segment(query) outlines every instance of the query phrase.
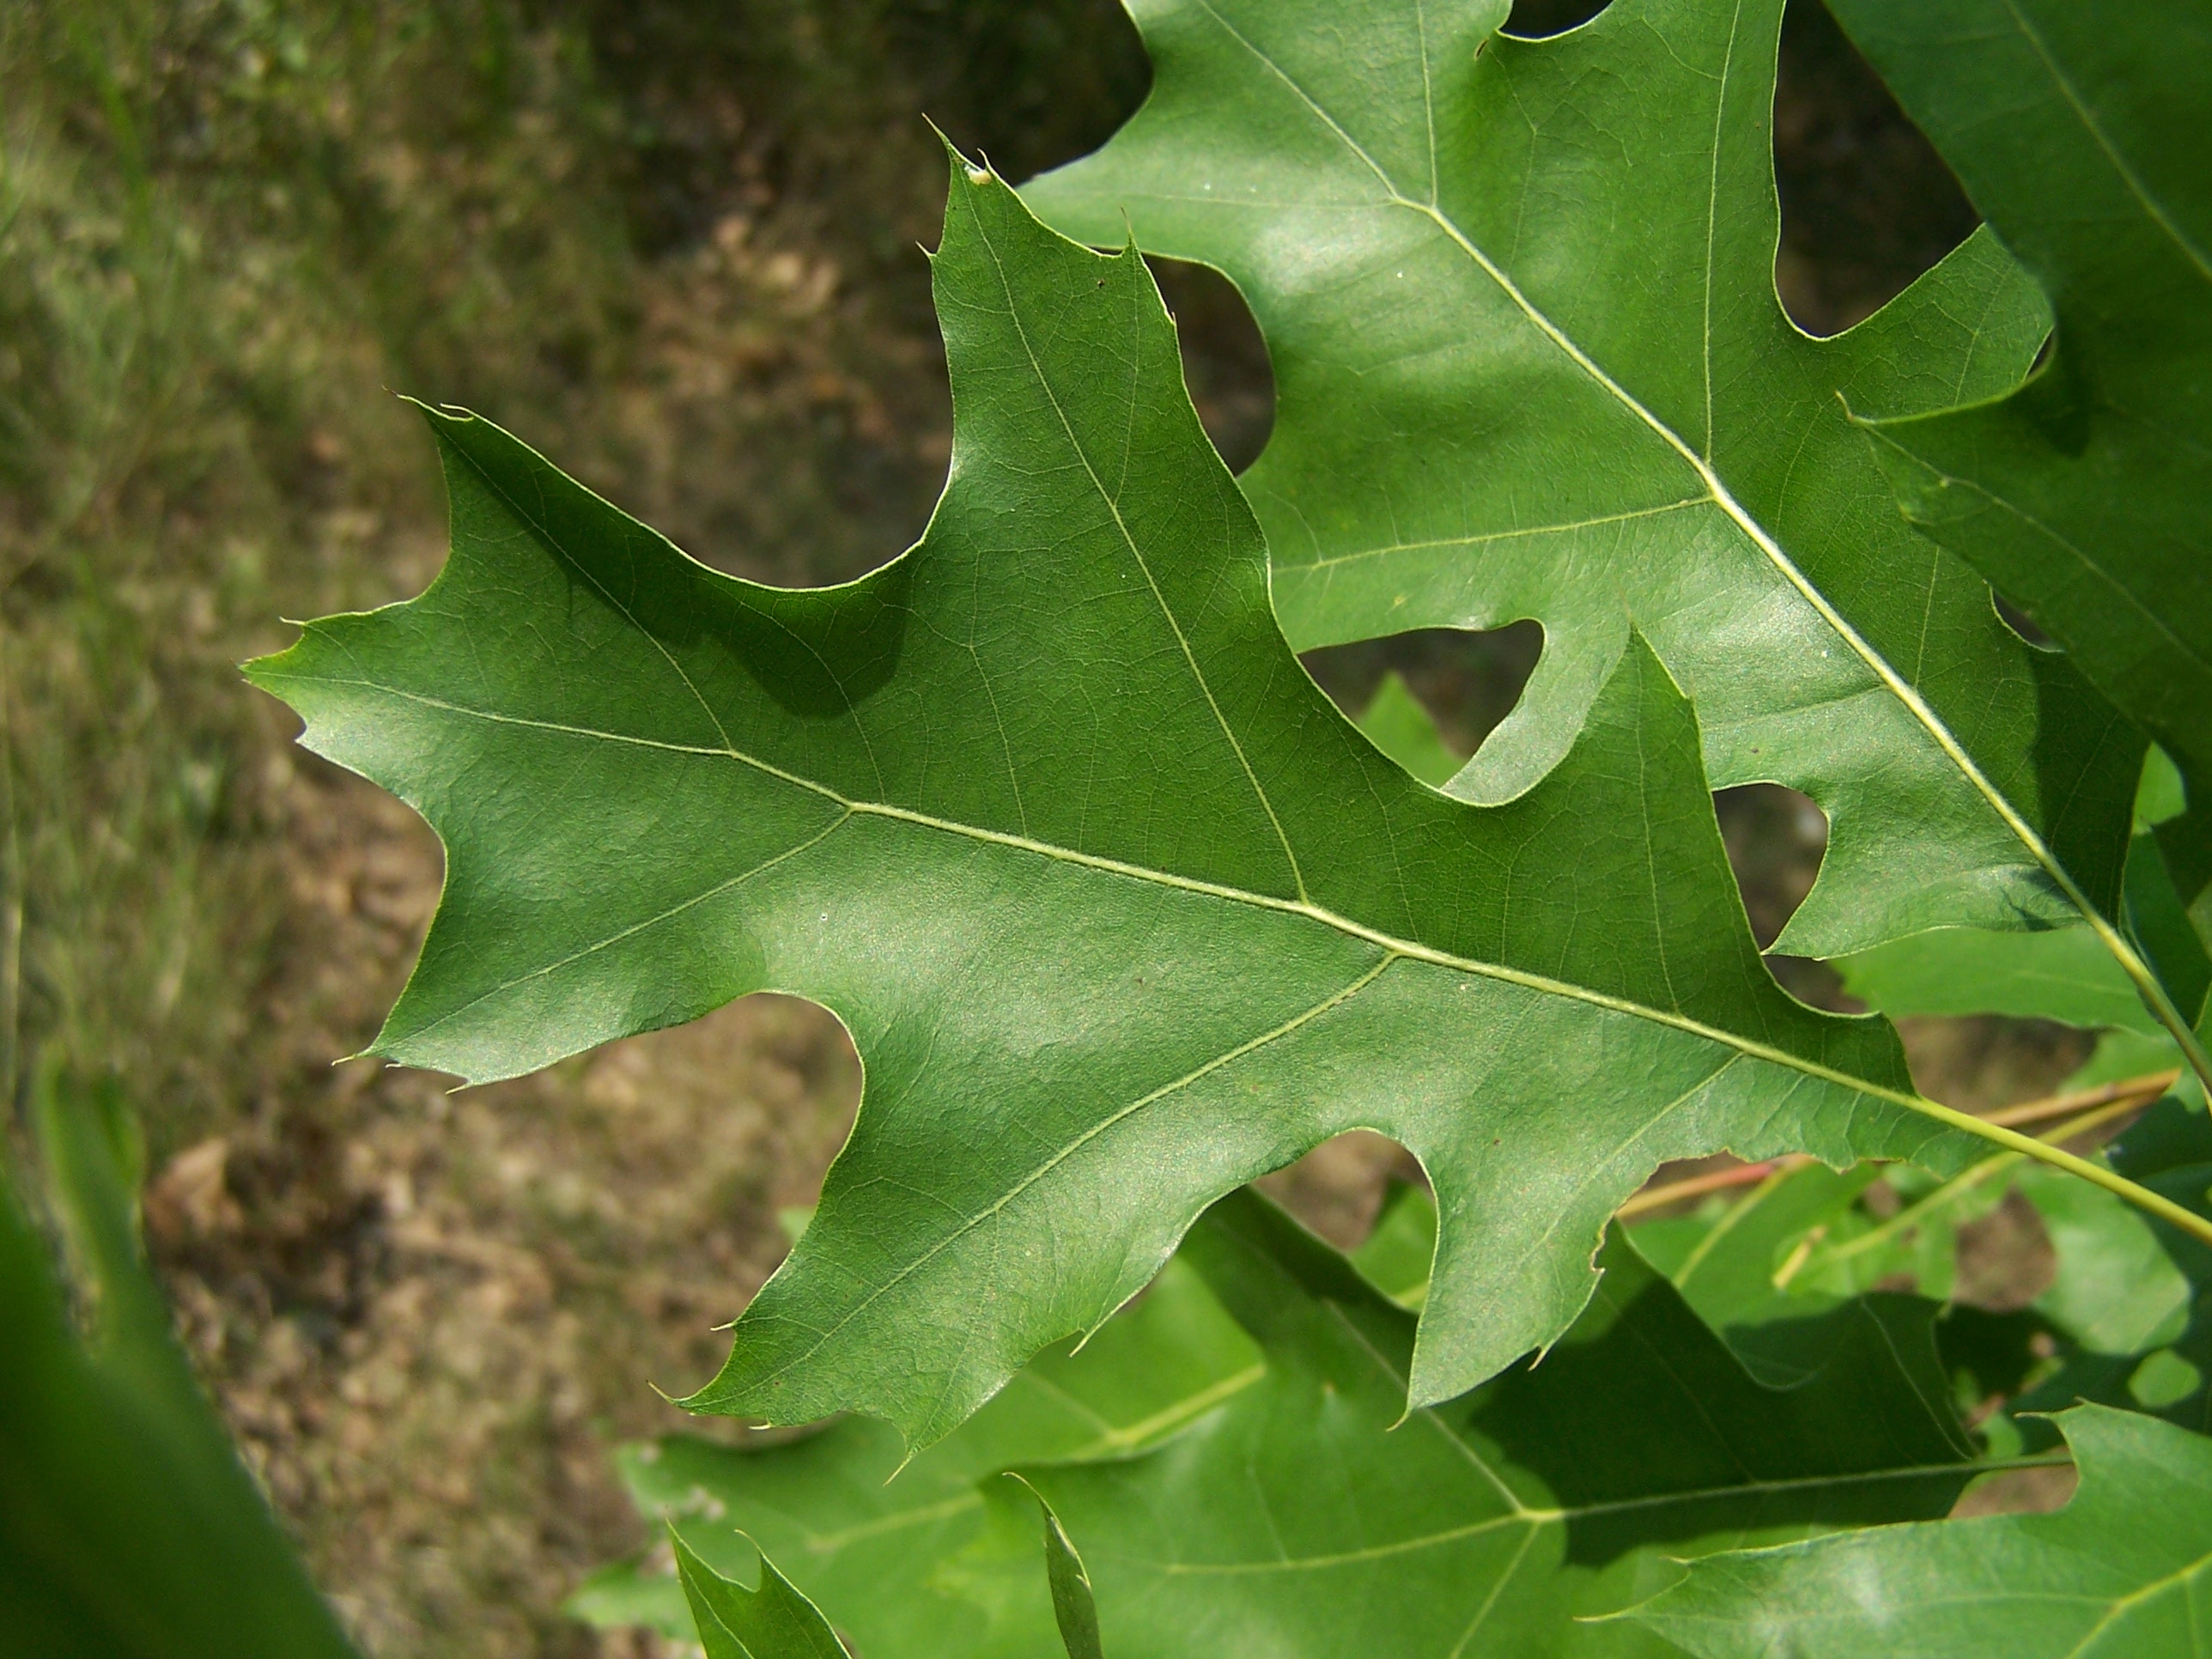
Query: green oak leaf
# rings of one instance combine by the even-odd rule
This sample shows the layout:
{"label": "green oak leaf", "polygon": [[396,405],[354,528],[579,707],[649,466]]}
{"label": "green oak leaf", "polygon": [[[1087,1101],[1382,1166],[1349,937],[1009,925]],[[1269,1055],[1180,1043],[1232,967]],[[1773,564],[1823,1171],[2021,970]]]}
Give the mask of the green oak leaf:
{"label": "green oak leaf", "polygon": [[1028,1468],[1089,1565],[1106,1651],[1121,1659],[1251,1651],[1291,1659],[1443,1659],[1471,1654],[1630,1656],[1672,1651],[1622,1626],[1577,1622],[1638,1601],[1677,1575],[1676,1558],[1869,1522],[1944,1514],[1973,1469],[1937,1371],[1926,1305],[1889,1297],[1854,1305],[1800,1331],[1820,1362],[1801,1388],[1761,1387],[1616,1235],[1596,1299],[1571,1331],[1533,1368],[1515,1370],[1459,1401],[1404,1414],[1414,1321],[1266,1200],[1243,1193],[1221,1201],[1191,1233],[1183,1253],[1263,1347],[1267,1376],[1154,1451],[1118,1462]]}
{"label": "green oak leaf", "polygon": [[1442,1197],[1442,1227],[1411,1387],[1417,1403],[1452,1396],[1560,1333],[1586,1301],[1606,1218],[1662,1160],[1717,1150],[1957,1164],[1971,1148],[1956,1115],[1915,1097],[1890,1028],[1811,1012],[1780,990],[1758,956],[1717,836],[1692,708],[1650,652],[1633,642],[1613,667],[1567,759],[1513,803],[1481,809],[1419,785],[1362,738],[1306,677],[1274,623],[1261,532],[1191,410],[1171,323],[1137,253],[1102,258],[1044,229],[998,179],[958,164],[934,275],[957,414],[950,483],[921,544],[866,579],[837,589],[778,591],[707,569],[481,419],[433,413],[452,495],[453,556],[422,597],[371,614],[327,618],[251,674],[302,714],[309,745],[409,799],[441,835],[448,866],[440,914],[374,1051],[481,1081],[773,988],[815,999],[843,1018],[866,1069],[860,1115],[798,1247],[738,1322],[730,1361],[690,1406],[793,1424],[858,1408],[924,1444],[951,1431],[1045,1343],[1094,1327],[1152,1278],[1207,1203],[1346,1127],[1380,1128],[1419,1156]]}
{"label": "green oak leaf", "polygon": [[19,1206],[0,1160],[0,1330],[7,1334],[0,1374],[0,1651],[56,1659],[349,1659],[353,1652],[235,1453],[173,1335],[167,1307],[140,1253],[133,1224],[128,1112],[109,1089],[81,1086],[50,1070],[35,1088],[33,1114],[52,1209],[70,1248],[82,1304],[95,1314],[82,1336],[44,1241]]}
{"label": "green oak leaf", "polygon": [[1836,16],[1948,162],[1990,226],[2047,290],[2057,322],[2051,359],[2010,395],[1959,398],[1960,409],[1870,423],[1869,431],[1910,518],[1969,561],[2067,648],[2089,678],[2148,729],[2190,775],[2212,784],[2212,538],[2204,511],[2204,480],[2212,465],[2212,173],[2203,163],[2203,133],[2212,123],[2212,9],[2198,1],[2106,9],[2055,0],[1835,0]]}
{"label": "green oak leaf", "polygon": [[752,1590],[718,1574],[675,1535],[672,1537],[678,1577],[707,1659],[849,1659],[848,1651],[817,1608],[790,1583],[765,1555],[759,1556],[759,1580]]}
{"label": "green oak leaf", "polygon": [[[687,1546],[726,1577],[749,1575],[757,1548],[775,1559],[800,1590],[827,1608],[868,1659],[940,1659],[957,1634],[963,1659],[1030,1659],[1049,1649],[1055,1615],[1039,1555],[1036,1508],[1000,1474],[1018,1463],[1119,1457],[1152,1444],[1260,1380],[1261,1355],[1186,1263],[1176,1260],[1137,1303],[1114,1316],[1077,1352],[1063,1346],[1038,1356],[981,1410],[946,1438],[907,1459],[895,1431],[884,1423],[848,1416],[790,1443],[734,1448],[680,1434],[622,1449],[617,1467],[641,1511],[673,1525]],[[599,1626],[651,1624],[672,1635],[689,1628],[675,1581],[629,1562],[596,1574],[567,1604],[569,1612]]]}
{"label": "green oak leaf", "polygon": [[2080,1487],[2065,1510],[2049,1515],[2011,1515],[1881,1528],[1692,1563],[1686,1579],[1633,1611],[1634,1621],[1704,1659],[1893,1659],[1898,1656],[1944,1656],[1944,1659],[2196,1659],[2212,1604],[2212,1441],[2149,1417],[2085,1405],[2057,1417],[2080,1470]]}
{"label": "green oak leaf", "polygon": [[1150,100],[1102,152],[1027,185],[1026,198],[1060,228],[1213,265],[1240,287],[1268,341],[1279,398],[1273,439],[1243,481],[1271,540],[1278,610],[1301,648],[1427,626],[1488,628],[1532,617],[1545,627],[1544,653],[1521,702],[1452,787],[1472,799],[1509,799],[1565,753],[1605,677],[1638,629],[1699,708],[1707,769],[1716,785],[1778,781],[1811,794],[1832,823],[1823,869],[1777,948],[1826,957],[1936,926],[2009,927],[2108,917],[2115,899],[2141,739],[2055,654],[2032,650],[1996,616],[1984,580],[1899,522],[1887,483],[1844,409],[1908,412],[2009,390],[2048,327],[2033,285],[1989,235],[1978,234],[1883,311],[1835,338],[1809,338],[1787,319],[1773,287],[1778,220],[1770,133],[1782,0],[1616,0],[1583,28],[1534,42],[1498,34],[1505,0],[1130,0],[1156,68]]}

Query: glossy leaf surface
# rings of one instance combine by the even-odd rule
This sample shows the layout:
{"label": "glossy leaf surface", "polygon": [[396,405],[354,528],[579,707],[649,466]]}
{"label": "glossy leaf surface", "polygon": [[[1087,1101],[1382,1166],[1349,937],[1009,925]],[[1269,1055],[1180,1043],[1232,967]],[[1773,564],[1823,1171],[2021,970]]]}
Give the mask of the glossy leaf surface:
{"label": "glossy leaf surface", "polygon": [[1030,185],[1026,195],[1060,228],[1114,246],[1129,225],[1146,250],[1216,265],[1238,283],[1267,338],[1279,398],[1273,438],[1243,483],[1270,536],[1284,626],[1301,647],[1433,626],[1487,628],[1534,617],[1547,642],[1523,700],[1453,787],[1473,799],[1508,798],[1562,756],[1637,629],[1698,705],[1713,782],[1783,781],[1812,795],[1832,824],[1826,863],[1779,948],[1828,957],[1937,926],[2037,926],[2113,903],[2140,744],[2061,658],[2031,650],[2000,621],[1978,575],[1899,523],[1885,479],[1844,410],[1923,410],[2010,389],[2045,336],[2047,315],[2027,280],[1988,235],[1977,235],[1884,311],[1832,340],[1798,331],[1776,299],[1771,114],[1781,0],[1616,0],[1583,28],[1537,42],[1497,35],[1504,0],[1142,0],[1132,7],[1156,65],[1149,103],[1101,153]]}
{"label": "glossy leaf surface", "polygon": [[1966,1139],[1923,1115],[1887,1025],[1814,1013],[1777,988],[1753,945],[1715,826],[1692,709],[1650,652],[1632,641],[1612,668],[1571,757],[1510,805],[1484,810],[1429,790],[1373,748],[1306,678],[1273,621],[1260,532],[1191,411],[1170,323],[1138,257],[1102,258],[1045,231],[995,178],[958,166],[935,274],[957,420],[951,483],[920,545],[848,587],[793,592],[732,580],[698,565],[483,421],[434,415],[453,501],[453,555],[422,599],[367,616],[328,618],[252,672],[305,715],[310,744],[416,804],[447,843],[442,908],[377,1051],[483,1079],[774,988],[816,998],[845,1019],[867,1070],[860,1118],[798,1249],[739,1320],[730,1363],[690,1404],[788,1424],[856,1407],[925,1444],[949,1431],[1045,1343],[1095,1326],[1152,1278],[1207,1203],[1345,1127],[1380,1127],[1419,1156],[1443,1199],[1437,1265],[1410,1385],[1417,1402],[1454,1395],[1564,1330],[1587,1298],[1605,1218],[1660,1161],[1715,1149],[1955,1163]]}

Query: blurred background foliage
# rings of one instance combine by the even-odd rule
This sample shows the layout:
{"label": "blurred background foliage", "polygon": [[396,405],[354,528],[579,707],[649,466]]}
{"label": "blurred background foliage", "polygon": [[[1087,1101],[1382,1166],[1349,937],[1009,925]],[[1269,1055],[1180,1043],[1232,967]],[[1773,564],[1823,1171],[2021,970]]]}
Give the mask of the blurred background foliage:
{"label": "blurred background foliage", "polygon": [[[441,497],[429,443],[394,391],[476,408],[711,562],[784,583],[847,579],[900,550],[924,523],[950,450],[944,371],[918,245],[933,241],[945,166],[930,122],[1017,179],[1094,148],[1141,100],[1149,75],[1133,29],[1112,0],[12,0],[0,10],[0,1069],[18,1154],[28,1079],[41,1065],[106,1079],[142,1109],[148,1154],[147,1232],[194,1359],[321,1581],[369,1651],[487,1655],[627,1651],[556,1611],[583,1569],[642,1539],[605,1456],[611,1439],[673,1425],[644,1382],[679,1389],[720,1358],[714,1335],[782,1251],[776,1208],[806,1202],[850,1115],[858,1073],[834,1021],[773,1000],[465,1097],[356,1061],[418,945],[439,878],[435,844],[404,809],[291,748],[289,716],[243,687],[232,665],[288,637],[280,619],[401,599],[428,581],[442,554]],[[1777,277],[1795,315],[1818,332],[1863,317],[1972,228],[1972,210],[1814,0],[1792,3],[1776,129],[1785,228]],[[1464,753],[1510,708],[1541,643],[1526,624],[1486,638],[1433,634],[1330,653],[1314,672],[1354,709],[1395,666]],[[1257,454],[1272,413],[1265,350],[1234,292],[1206,272],[1168,269],[1195,398],[1232,465]],[[1824,827],[1809,802],[1753,790],[1722,803],[1755,920],[1770,938],[1816,868]],[[2063,1033],[1984,1023],[1920,1044],[1930,1087],[1991,1102],[2045,1087],[2080,1056]],[[1344,1235],[1370,1219],[1387,1151],[1294,1172],[1285,1190]],[[1514,27],[1546,33],[1595,8],[1522,0]]]}

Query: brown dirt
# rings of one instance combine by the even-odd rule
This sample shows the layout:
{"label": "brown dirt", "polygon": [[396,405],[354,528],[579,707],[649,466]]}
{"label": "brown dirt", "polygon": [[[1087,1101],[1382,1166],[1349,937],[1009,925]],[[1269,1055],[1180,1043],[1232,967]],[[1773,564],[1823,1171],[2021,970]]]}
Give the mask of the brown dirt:
{"label": "brown dirt", "polygon": [[294,1027],[301,1082],[225,1133],[180,1150],[149,1183],[145,1213],[187,1340],[273,1500],[300,1531],[313,1568],[372,1653],[626,1653],[630,1637],[600,1639],[558,1615],[557,1603],[587,1569],[647,1541],[606,1455],[615,1441],[693,1422],[653,1392],[682,1393],[709,1376],[726,1349],[714,1328],[735,1315],[784,1253],[776,1209],[809,1201],[849,1121],[859,1070],[841,1025],[820,1010],[786,998],[757,997],[678,1030],[615,1044],[528,1079],[449,1094],[441,1079],[362,1060],[314,1064],[361,1046],[410,960],[437,894],[436,843],[410,811],[370,787],[304,757],[271,783],[288,816],[293,860],[284,946],[266,1018]]}

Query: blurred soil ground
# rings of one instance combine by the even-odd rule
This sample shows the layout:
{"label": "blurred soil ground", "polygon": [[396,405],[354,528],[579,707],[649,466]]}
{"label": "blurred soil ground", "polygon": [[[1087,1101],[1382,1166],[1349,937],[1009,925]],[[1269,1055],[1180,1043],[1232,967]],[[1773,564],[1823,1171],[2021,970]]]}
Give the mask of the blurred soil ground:
{"label": "blurred soil ground", "polygon": [[[418,947],[441,879],[435,841],[404,806],[291,746],[291,717],[240,684],[232,665],[288,639],[280,621],[417,592],[441,557],[441,498],[430,444],[390,389],[473,406],[711,562],[785,583],[847,579],[899,550],[923,525],[950,448],[943,368],[917,244],[933,240],[945,164],[924,113],[1016,179],[1091,149],[1141,99],[1147,73],[1132,27],[1106,0],[18,0],[0,19],[0,1084],[12,1103],[40,1059],[120,1076],[148,1127],[147,1233],[193,1355],[314,1569],[371,1654],[505,1656],[644,1652],[563,1619],[557,1603],[587,1568],[645,1540],[607,1465],[614,1441],[688,1422],[653,1393],[696,1385],[720,1359],[725,1323],[782,1255],[778,1208],[810,1202],[854,1109],[859,1069],[837,1023],[811,1006],[765,997],[501,1086],[467,1091],[357,1060]],[[1863,317],[1972,228],[1957,189],[1809,0],[1791,8],[1776,132],[1786,225],[1778,280],[1800,322],[1824,332]],[[1527,623],[1486,637],[1432,634],[1325,653],[1314,672],[1352,709],[1395,666],[1467,751],[1510,708],[1542,643]],[[1207,272],[1164,268],[1202,415],[1233,465],[1259,453],[1273,410],[1265,349],[1231,289]],[[2079,1058],[2070,1033],[1974,1021],[1910,1034],[1925,1087],[1969,1105],[2040,1093]],[[1787,791],[1746,790],[1721,803],[1754,922],[1771,939],[1816,869],[1826,826]],[[1352,1135],[1273,1180],[1316,1226],[1347,1243],[1364,1231],[1395,1146]],[[1571,9],[1523,1],[1515,27],[1535,33],[1576,21]]]}

